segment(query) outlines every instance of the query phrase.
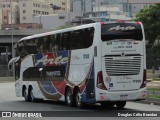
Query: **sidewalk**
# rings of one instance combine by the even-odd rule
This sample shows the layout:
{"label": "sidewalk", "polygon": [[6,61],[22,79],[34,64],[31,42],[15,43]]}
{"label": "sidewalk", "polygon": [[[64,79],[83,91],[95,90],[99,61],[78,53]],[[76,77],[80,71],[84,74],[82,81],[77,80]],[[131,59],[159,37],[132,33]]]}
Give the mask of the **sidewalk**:
{"label": "sidewalk", "polygon": [[147,87],[159,87],[160,89],[160,81],[156,81],[150,80],[152,81],[147,80],[148,82],[147,83]]}

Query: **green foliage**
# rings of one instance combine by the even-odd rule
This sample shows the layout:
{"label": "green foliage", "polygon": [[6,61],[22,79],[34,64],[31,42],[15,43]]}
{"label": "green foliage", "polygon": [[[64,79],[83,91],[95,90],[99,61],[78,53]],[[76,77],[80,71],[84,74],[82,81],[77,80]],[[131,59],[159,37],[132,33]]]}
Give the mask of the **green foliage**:
{"label": "green foliage", "polygon": [[160,59],[160,43],[156,45],[155,44],[152,48],[153,54],[153,56],[156,56],[156,58]]}
{"label": "green foliage", "polygon": [[160,36],[160,4],[155,4],[157,5],[152,5],[148,7],[143,8],[145,9],[140,10],[140,12],[136,14],[136,19],[137,21],[141,21],[143,23],[145,31],[146,39],[149,40],[149,44],[153,44],[156,39],[158,36],[159,34]]}
{"label": "green foliage", "polygon": [[156,95],[153,95],[149,94],[148,93],[147,98],[154,99],[158,99],[159,101],[160,97],[160,96]]}

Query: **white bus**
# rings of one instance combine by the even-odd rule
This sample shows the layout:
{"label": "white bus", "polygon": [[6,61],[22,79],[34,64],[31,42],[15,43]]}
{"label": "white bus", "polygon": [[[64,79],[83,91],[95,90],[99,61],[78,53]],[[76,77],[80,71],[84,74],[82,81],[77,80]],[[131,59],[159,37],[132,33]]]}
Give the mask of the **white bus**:
{"label": "white bus", "polygon": [[15,66],[15,77],[16,81],[15,85],[16,91],[16,96],[25,98],[25,101],[35,101],[43,99],[60,100],[65,101],[68,106],[75,105],[80,108],[87,103],[89,104],[100,103],[104,107],[117,105],[117,107],[122,108],[126,105],[126,101],[143,100],[146,96],[146,65],[145,42],[144,29],[141,22],[120,22],[94,23],[60,30],[29,36],[22,39],[17,43],[17,48],[16,50],[19,56],[13,59],[9,62],[9,66],[14,60]]}

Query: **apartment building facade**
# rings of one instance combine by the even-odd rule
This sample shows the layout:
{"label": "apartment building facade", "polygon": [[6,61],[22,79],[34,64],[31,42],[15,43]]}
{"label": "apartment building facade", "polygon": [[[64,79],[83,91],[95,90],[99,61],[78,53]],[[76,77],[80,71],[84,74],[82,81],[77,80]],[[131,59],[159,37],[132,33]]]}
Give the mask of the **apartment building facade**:
{"label": "apartment building facade", "polygon": [[[1,13],[0,11],[1,15],[1,20],[0,18],[1,24],[10,24],[11,22],[11,15],[12,17],[12,23],[15,24],[19,23],[19,11],[18,0],[0,0],[0,9]],[[12,11],[12,15],[11,13]]]}
{"label": "apartment building facade", "polygon": [[50,14],[50,4],[44,0],[19,0],[19,5],[20,19],[20,23],[32,23],[32,20],[33,16],[38,15],[46,15]]}
{"label": "apartment building facade", "polygon": [[80,12],[84,15],[85,18],[104,18],[108,20],[114,19],[113,20],[117,19],[130,20],[134,18],[135,14],[136,13],[138,12],[146,6],[149,6],[151,2],[153,3],[155,2],[156,4],[159,0],[138,0],[140,1],[134,0],[74,0],[73,3],[73,11]]}

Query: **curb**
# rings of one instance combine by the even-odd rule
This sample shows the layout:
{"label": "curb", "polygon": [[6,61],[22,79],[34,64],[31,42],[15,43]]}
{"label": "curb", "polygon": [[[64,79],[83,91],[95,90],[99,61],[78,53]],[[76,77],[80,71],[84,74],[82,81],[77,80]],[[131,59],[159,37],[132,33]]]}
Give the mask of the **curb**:
{"label": "curb", "polygon": [[147,79],[147,82],[160,82],[160,78],[155,78],[154,80],[152,79]]}
{"label": "curb", "polygon": [[9,82],[14,82],[15,81],[14,77],[0,77],[0,83]]}
{"label": "curb", "polygon": [[153,105],[160,105],[160,102],[148,100],[146,99],[147,100],[136,101],[137,103],[141,103]]}

